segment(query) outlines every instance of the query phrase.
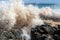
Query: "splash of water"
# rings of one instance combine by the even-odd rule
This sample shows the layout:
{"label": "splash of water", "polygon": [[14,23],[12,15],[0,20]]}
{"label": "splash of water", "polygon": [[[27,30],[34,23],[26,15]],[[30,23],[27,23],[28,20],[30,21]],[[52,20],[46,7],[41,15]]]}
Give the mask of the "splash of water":
{"label": "splash of water", "polygon": [[[22,25],[22,28],[23,34],[21,35],[26,37],[26,40],[30,40],[31,38],[30,37],[30,33],[32,26],[33,28],[37,25],[39,25],[39,26],[45,23],[43,21],[40,17],[41,14],[45,16],[53,17],[56,16],[55,17],[59,16],[55,13],[57,12],[52,9],[48,7],[40,9],[37,7],[35,7],[32,5],[25,6],[22,1],[23,0],[10,0],[10,4],[9,5],[5,4],[4,3],[0,4],[1,5],[0,8],[0,16],[1,14],[0,19],[0,24],[1,22],[0,26],[5,25],[2,27],[5,27],[9,29],[12,29],[10,28],[14,27],[14,26],[16,23],[18,27],[21,27]],[[23,26],[23,25],[24,25],[25,26]],[[28,29],[28,30],[27,31],[27,29]],[[54,15],[54,16],[53,16],[53,15]]]}

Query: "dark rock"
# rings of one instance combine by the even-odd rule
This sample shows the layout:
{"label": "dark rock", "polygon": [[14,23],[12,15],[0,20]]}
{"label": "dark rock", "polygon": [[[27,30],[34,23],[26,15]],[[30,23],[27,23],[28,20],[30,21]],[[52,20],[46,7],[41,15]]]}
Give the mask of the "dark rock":
{"label": "dark rock", "polygon": [[[54,27],[50,26],[52,25],[48,23],[44,23],[46,24],[40,26],[36,26],[36,27],[31,29],[31,40],[60,40],[60,25],[58,25]],[[18,29],[12,29],[10,30],[0,29],[0,40],[24,40],[21,36],[22,32],[23,33],[21,29],[20,28]]]}
{"label": "dark rock", "polygon": [[31,33],[31,40],[60,40],[60,27],[59,29],[60,25],[56,26],[58,27],[53,27],[47,23],[43,24],[45,25],[37,26],[36,28],[32,28]]}
{"label": "dark rock", "polygon": [[22,32],[20,29],[12,29],[8,31],[7,30],[5,31],[4,32],[2,28],[0,31],[0,40],[21,40],[21,36]]}

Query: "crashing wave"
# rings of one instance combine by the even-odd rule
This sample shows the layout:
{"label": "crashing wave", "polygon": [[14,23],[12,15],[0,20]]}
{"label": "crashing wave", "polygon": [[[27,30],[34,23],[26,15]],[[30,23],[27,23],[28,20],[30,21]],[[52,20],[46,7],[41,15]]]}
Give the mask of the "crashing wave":
{"label": "crashing wave", "polygon": [[[39,25],[39,26],[43,24],[44,24],[44,20],[42,18],[44,16],[48,17],[52,17],[59,18],[60,16],[60,15],[57,15],[57,12],[49,7],[43,8],[39,9],[41,8],[35,7],[32,5],[25,6],[22,2],[22,0],[10,0],[11,4],[10,2],[9,5],[5,3],[0,3],[0,27],[3,27],[5,29],[9,29],[7,30],[14,28],[14,27],[21,28],[21,29],[23,32],[22,37],[25,38],[27,39],[25,40],[30,40],[31,38],[30,39],[30,34],[31,28],[34,28]],[[42,14],[42,17],[41,16]]]}

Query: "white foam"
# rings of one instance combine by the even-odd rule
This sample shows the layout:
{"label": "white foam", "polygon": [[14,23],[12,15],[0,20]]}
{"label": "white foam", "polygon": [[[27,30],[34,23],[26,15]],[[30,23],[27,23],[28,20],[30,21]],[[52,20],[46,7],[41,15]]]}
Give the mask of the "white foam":
{"label": "white foam", "polygon": [[[39,18],[39,15],[40,13],[44,14],[46,16],[54,17],[54,16],[60,16],[60,14],[59,14],[60,12],[56,12],[57,11],[50,8],[50,7],[42,8],[41,9],[32,5],[28,5],[28,6],[26,6],[22,3],[22,0],[10,0],[10,3],[8,4],[3,2],[2,3],[0,3],[0,15],[2,15],[0,16],[0,21],[3,21],[1,22],[4,25],[3,23],[5,23],[5,26],[8,26],[10,30],[11,28],[11,26],[14,27],[15,24],[16,24],[16,21],[17,20],[16,17],[17,17],[17,13],[20,14],[18,16],[20,15],[21,17],[24,18],[24,21],[25,21],[25,19],[27,19],[26,14],[29,16],[32,16],[30,14],[33,14],[34,15],[34,17],[32,17],[33,19],[31,20],[31,24],[33,26],[39,25],[39,26],[42,25],[44,23],[43,20],[41,18]],[[30,39],[30,34],[27,34],[29,32],[23,29],[21,30],[23,31],[23,35],[22,36],[26,36],[26,40],[29,40]],[[5,20],[9,21],[7,25]],[[18,11],[23,11],[19,13]],[[16,10],[16,9],[19,9],[19,10]],[[29,30],[32,30],[28,28]],[[29,17],[28,19],[30,19]],[[30,27],[30,25],[28,27]],[[20,24],[19,27],[20,27]],[[15,11],[16,10],[16,11]],[[1,11],[2,11],[2,12]],[[17,11],[17,12],[16,12]],[[24,23],[23,24],[24,24]],[[28,23],[29,24],[29,23]]]}

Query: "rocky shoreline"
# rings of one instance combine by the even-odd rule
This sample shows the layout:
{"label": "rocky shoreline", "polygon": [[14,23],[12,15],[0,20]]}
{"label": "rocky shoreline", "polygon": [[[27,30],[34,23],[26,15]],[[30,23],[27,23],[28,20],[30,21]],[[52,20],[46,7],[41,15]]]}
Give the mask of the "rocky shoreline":
{"label": "rocky shoreline", "polygon": [[[36,28],[32,28],[31,33],[31,40],[60,40],[60,25],[58,25],[54,27],[53,27],[49,24],[48,23],[44,23],[44,25],[38,26]],[[14,29],[7,31],[6,29],[6,31],[2,29],[0,29],[0,40],[25,40],[21,38],[22,31],[19,29]]]}
{"label": "rocky shoreline", "polygon": [[37,28],[32,29],[31,34],[32,32],[31,38],[32,36],[32,40],[60,40],[60,25],[57,25],[57,27],[53,27],[50,25],[46,23],[43,25],[35,27]]}

